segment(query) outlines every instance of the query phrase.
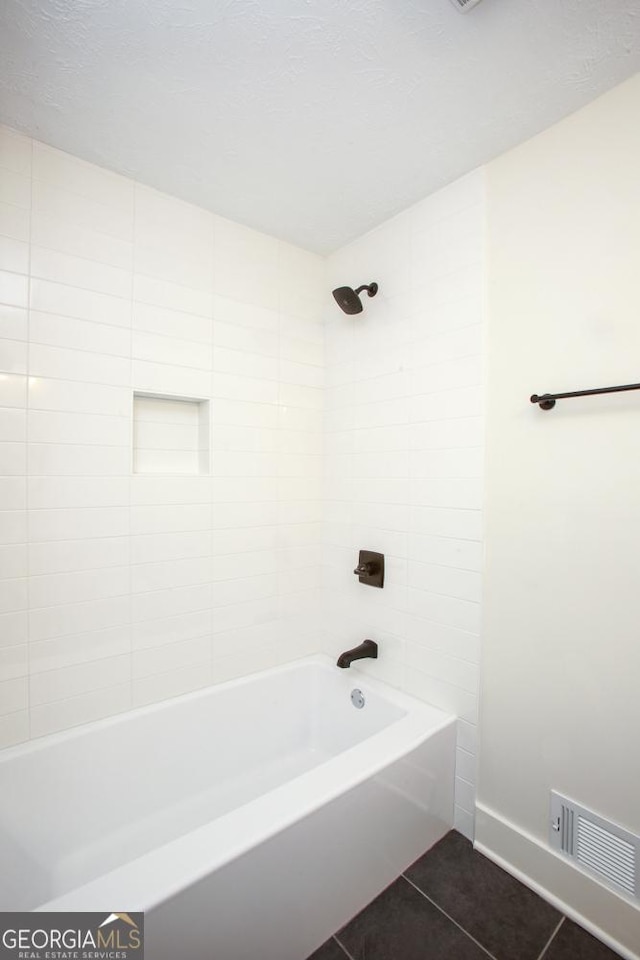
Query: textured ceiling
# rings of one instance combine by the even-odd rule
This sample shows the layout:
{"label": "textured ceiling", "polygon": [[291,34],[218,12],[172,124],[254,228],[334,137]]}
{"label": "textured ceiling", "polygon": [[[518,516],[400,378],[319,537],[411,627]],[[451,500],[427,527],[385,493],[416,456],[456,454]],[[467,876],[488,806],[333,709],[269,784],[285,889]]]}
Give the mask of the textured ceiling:
{"label": "textured ceiling", "polygon": [[640,69],[640,0],[485,0],[466,14],[459,13],[448,0],[2,0],[0,7],[0,119],[48,143],[244,223],[325,254],[441,186],[542,129]]}

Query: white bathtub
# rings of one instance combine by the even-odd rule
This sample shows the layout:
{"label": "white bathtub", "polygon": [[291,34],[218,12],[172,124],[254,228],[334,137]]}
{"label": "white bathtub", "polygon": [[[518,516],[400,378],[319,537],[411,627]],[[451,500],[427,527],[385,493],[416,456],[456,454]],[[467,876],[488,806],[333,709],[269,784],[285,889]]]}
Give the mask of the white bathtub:
{"label": "white bathtub", "polygon": [[[145,911],[146,960],[303,960],[452,826],[455,719],[350,669],[340,671],[328,658],[315,657],[4,751],[0,757],[0,909]],[[353,707],[350,692],[359,687],[367,700],[363,709]]]}

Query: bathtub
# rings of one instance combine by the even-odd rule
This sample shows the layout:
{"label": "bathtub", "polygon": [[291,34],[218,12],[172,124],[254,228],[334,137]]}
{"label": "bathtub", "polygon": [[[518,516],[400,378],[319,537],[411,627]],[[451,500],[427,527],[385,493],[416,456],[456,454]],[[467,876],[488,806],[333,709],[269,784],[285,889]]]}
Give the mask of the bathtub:
{"label": "bathtub", "polygon": [[[317,656],[6,750],[0,756],[0,910],[59,911],[145,911],[146,960],[303,960],[451,827],[453,810],[455,718],[349,669],[340,671],[328,658]],[[350,696],[355,687],[363,693],[365,705],[357,709]]]}

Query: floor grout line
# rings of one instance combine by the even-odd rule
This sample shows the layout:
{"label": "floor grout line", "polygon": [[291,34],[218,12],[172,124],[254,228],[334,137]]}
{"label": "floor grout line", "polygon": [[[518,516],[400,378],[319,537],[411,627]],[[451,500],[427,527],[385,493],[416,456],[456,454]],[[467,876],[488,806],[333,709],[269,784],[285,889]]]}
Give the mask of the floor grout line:
{"label": "floor grout line", "polygon": [[401,874],[402,878],[404,879],[418,892],[440,912],[480,948],[492,960],[496,960],[495,956],[481,943],[472,935],[458,922],[404,874]]}
{"label": "floor grout line", "polygon": [[543,948],[537,960],[542,960],[549,947],[556,936],[565,919],[567,919],[563,915],[546,943]]}
{"label": "floor grout line", "polygon": [[348,959],[349,960],[355,960],[351,954],[341,942],[335,934],[334,934],[333,938]]}

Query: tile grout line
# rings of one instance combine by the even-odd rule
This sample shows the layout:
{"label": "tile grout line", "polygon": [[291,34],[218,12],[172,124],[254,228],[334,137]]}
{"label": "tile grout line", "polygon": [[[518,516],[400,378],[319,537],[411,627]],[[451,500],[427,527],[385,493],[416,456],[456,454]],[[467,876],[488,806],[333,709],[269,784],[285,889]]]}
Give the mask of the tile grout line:
{"label": "tile grout line", "polygon": [[25,449],[24,472],[24,494],[26,554],[26,698],[28,740],[32,740],[32,658],[31,635],[31,604],[33,588],[31,577],[32,558],[31,539],[31,531],[30,462],[30,413],[32,406],[30,393],[32,353],[31,333],[33,225],[33,175],[35,144],[34,138],[30,138],[29,209],[27,294],[26,329],[26,377],[24,401],[25,413],[25,430],[24,437]]}
{"label": "tile grout line", "polygon": [[485,947],[458,922],[433,900],[404,874],[400,874],[407,882],[430,903],[472,941],[492,960],[496,960],[495,956]]}
{"label": "tile grout line", "polygon": [[565,919],[567,919],[563,915],[546,943],[543,948],[537,960],[542,960],[552,942],[555,938],[561,927]]}
{"label": "tile grout line", "polygon": [[136,439],[135,426],[135,371],[134,348],[134,307],[136,287],[136,244],[138,229],[138,213],[137,204],[138,185],[134,179],[131,194],[131,266],[128,337],[128,363],[129,381],[128,386],[128,442],[126,483],[127,487],[127,533],[126,537],[128,576],[127,620],[125,626],[128,635],[129,697],[130,710],[135,707],[134,644],[134,576],[133,553],[134,538],[132,530],[133,502],[133,481]]}
{"label": "tile grout line", "polygon": [[354,960],[353,956],[351,955],[338,938],[337,935],[334,935],[333,938],[339,947],[348,959],[349,960]]}

